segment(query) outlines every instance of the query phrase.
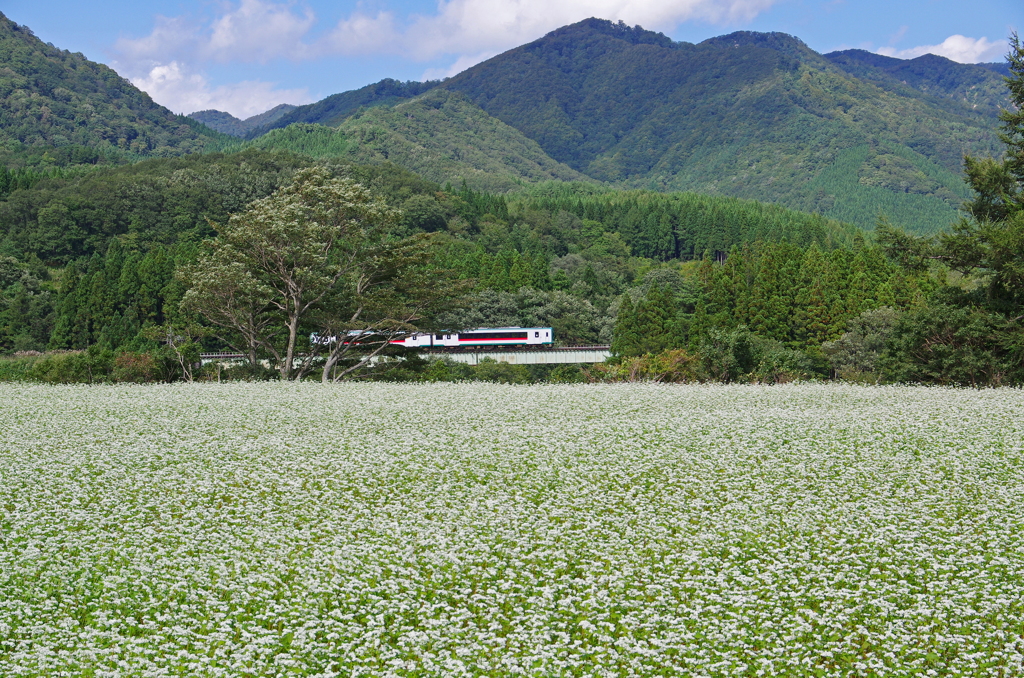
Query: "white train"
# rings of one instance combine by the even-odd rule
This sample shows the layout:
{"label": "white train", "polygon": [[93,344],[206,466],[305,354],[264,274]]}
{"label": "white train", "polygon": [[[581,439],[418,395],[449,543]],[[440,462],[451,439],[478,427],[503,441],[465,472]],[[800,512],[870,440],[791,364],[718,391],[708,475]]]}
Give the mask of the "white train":
{"label": "white train", "polygon": [[[549,327],[504,327],[500,328],[477,328],[461,332],[419,333],[412,334],[402,339],[392,339],[391,344],[414,348],[428,348],[432,347],[455,348],[461,347],[474,348],[489,346],[532,346],[551,345],[553,341],[553,330]],[[336,337],[322,337],[313,333],[310,337],[310,342],[315,345],[329,345],[336,341]],[[367,333],[362,330],[349,330],[348,337],[358,337]]]}
{"label": "white train", "polygon": [[553,332],[551,327],[532,328],[510,327],[501,328],[480,328],[459,332],[446,332],[431,334],[422,333],[410,335],[404,339],[391,341],[391,343],[408,347],[448,347],[517,346],[549,345],[553,343]]}

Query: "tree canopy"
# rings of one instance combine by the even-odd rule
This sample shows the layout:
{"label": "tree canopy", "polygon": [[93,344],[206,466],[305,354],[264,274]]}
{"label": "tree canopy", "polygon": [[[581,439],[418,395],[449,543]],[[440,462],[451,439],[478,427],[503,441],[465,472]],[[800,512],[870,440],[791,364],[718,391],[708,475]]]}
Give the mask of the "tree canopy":
{"label": "tree canopy", "polygon": [[[325,346],[326,358],[322,363],[323,379],[337,378],[366,365],[372,357],[384,351],[394,337],[420,329],[417,325],[453,289],[442,276],[429,275],[431,235],[397,236],[401,214],[351,179],[335,177],[323,166],[298,170],[292,183],[253,203],[222,225],[216,225],[217,237],[204,242],[198,261],[182,270],[181,279],[189,286],[182,303],[222,330],[222,338],[248,356],[252,364],[266,355],[277,367],[282,379],[299,379],[320,363],[313,361],[318,349]],[[304,360],[296,361],[304,331],[314,332],[322,340],[311,342]],[[337,374],[337,363],[358,348],[370,349]],[[365,333],[350,340],[349,330]]]}

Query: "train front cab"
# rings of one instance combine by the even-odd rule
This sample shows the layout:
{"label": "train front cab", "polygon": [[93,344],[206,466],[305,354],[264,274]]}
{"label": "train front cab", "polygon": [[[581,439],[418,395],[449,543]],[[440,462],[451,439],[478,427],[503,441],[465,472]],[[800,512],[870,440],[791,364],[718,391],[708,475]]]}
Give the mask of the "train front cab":
{"label": "train front cab", "polygon": [[540,345],[552,343],[552,332],[551,328],[531,328],[528,333],[527,340],[527,345]]}

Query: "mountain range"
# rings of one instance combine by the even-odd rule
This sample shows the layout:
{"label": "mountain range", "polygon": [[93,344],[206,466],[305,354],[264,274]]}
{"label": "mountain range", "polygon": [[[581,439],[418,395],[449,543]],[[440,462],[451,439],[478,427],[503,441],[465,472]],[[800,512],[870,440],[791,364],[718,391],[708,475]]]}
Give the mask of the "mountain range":
{"label": "mountain range", "polygon": [[338,126],[365,107],[391,106],[435,88],[455,92],[534,141],[552,158],[595,180],[622,187],[695,191],[770,201],[872,227],[880,214],[915,230],[932,231],[949,224],[967,193],[960,175],[963,154],[998,154],[998,111],[1008,106],[1003,64],[960,64],[932,54],[906,61],[854,49],[821,56],[795,37],[779,33],[739,32],[694,44],[674,42],[662,34],[591,18],[557,30],[536,41],[494,57],[440,83],[404,83],[385,81],[298,108],[250,136],[298,122]]}
{"label": "mountain range", "polygon": [[695,44],[676,42],[659,33],[597,19],[581,21],[492,58],[446,80],[418,83],[387,80],[301,107],[281,106],[243,121],[217,110],[177,117],[108,68],[39,41],[30,30],[0,17],[0,162],[10,168],[131,162],[141,158],[256,147],[288,149],[314,156],[397,163],[440,183],[464,181],[476,190],[507,191],[540,180],[583,180],[624,188],[695,191],[772,202],[869,227],[881,216],[923,233],[947,227],[968,194],[960,174],[963,154],[998,155],[998,110],[1009,106],[1001,64],[960,64],[932,55],[904,61],[855,49],[820,55],[795,37],[780,33],[739,32]]}

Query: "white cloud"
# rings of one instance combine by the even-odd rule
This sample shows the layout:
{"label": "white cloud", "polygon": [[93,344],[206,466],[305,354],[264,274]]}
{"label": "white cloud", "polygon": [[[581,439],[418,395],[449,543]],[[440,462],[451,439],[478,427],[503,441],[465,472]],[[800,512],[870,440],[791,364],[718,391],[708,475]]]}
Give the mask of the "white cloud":
{"label": "white cloud", "polygon": [[220,62],[264,63],[275,58],[303,59],[311,48],[302,40],[315,23],[315,16],[308,8],[302,16],[291,11],[290,5],[261,0],[241,0],[237,7],[229,5],[230,10],[206,22],[187,17],[157,17],[155,26],[150,35],[136,39],[120,39],[113,49],[120,59],[128,61],[158,60],[165,63],[171,60],[195,62]]}
{"label": "white cloud", "polygon": [[209,109],[215,109],[228,112],[241,119],[261,113],[281,103],[302,104],[312,100],[306,89],[276,90],[272,82],[246,81],[213,87],[203,74],[190,71],[186,65],[173,61],[166,64],[153,65],[145,74],[130,79],[133,84],[149,94],[154,100],[162,103],[175,112],[184,114]]}
{"label": "white cloud", "polygon": [[239,8],[225,14],[214,21],[209,41],[205,45],[210,57],[220,61],[265,62],[275,57],[301,58],[306,48],[302,40],[315,23],[315,16],[308,8],[302,16],[295,15],[288,6],[260,0],[241,0]]}
{"label": "white cloud", "polygon": [[424,61],[444,55],[493,54],[540,37],[552,29],[590,17],[619,20],[657,30],[669,30],[685,20],[701,20],[715,23],[750,20],[780,0],[562,0],[440,0],[437,14],[412,16],[400,23],[392,12],[381,11],[374,15],[358,11],[340,20],[328,34],[312,42],[307,39],[317,20],[310,8],[296,14],[292,3],[269,0],[239,0],[237,5],[229,3],[226,11],[206,23],[185,17],[158,17],[152,33],[144,38],[119,40],[114,50],[125,59],[168,61],[264,63],[275,58],[309,59],[332,55],[398,54]]}
{"label": "white cloud", "polygon": [[987,62],[999,60],[1006,53],[1008,45],[1005,41],[990,41],[985,37],[975,39],[957,34],[947,38],[939,45],[921,46],[900,50],[890,46],[878,49],[877,53],[888,56],[904,59],[911,59],[927,54],[942,56],[961,63],[970,63]]}
{"label": "white cloud", "polygon": [[347,55],[358,55],[388,53],[402,53],[402,39],[397,28],[394,15],[385,11],[373,16],[357,12],[339,22],[330,33],[318,43],[314,51],[317,56],[334,54]]}

